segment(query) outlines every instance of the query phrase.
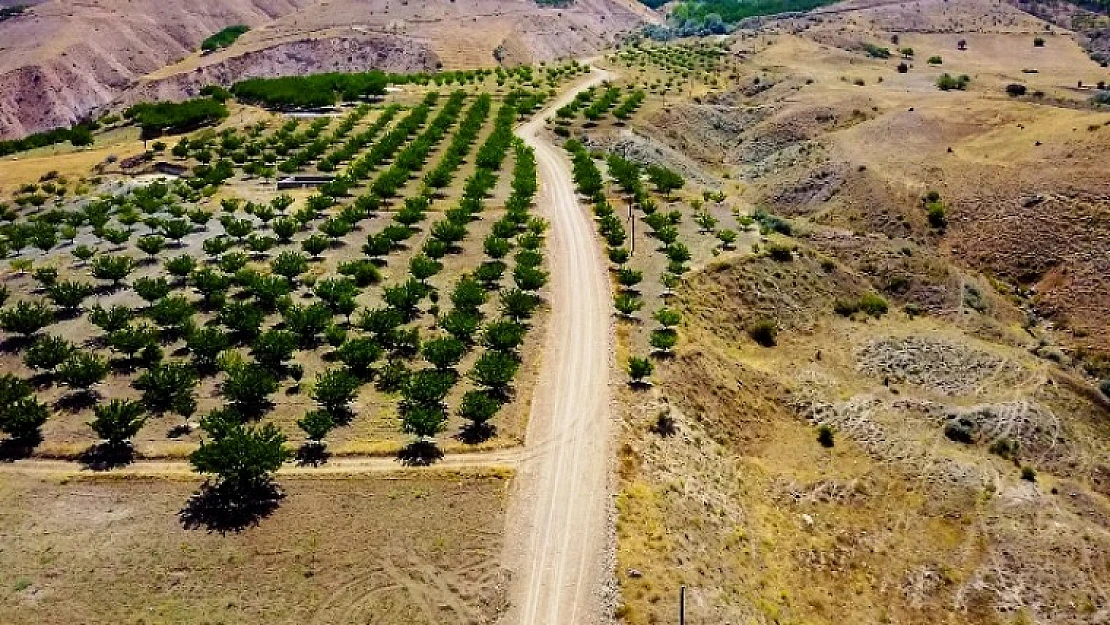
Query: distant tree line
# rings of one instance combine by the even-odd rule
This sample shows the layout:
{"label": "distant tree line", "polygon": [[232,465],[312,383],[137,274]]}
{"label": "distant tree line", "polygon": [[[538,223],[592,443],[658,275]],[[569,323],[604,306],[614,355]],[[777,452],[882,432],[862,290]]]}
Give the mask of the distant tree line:
{"label": "distant tree line", "polygon": [[217,122],[227,117],[228,111],[224,104],[210,98],[200,98],[176,103],[171,102],[141,103],[128,108],[124,113],[124,117],[140,126],[143,139],[162,135],[184,132]]}
{"label": "distant tree line", "polygon": [[96,124],[92,122],[83,122],[68,128],[58,128],[30,135],[20,139],[0,141],[0,157],[23,151],[62,143],[69,141],[75,146],[91,145],[93,141],[92,133],[96,128]]}
{"label": "distant tree line", "polygon": [[249,26],[239,24],[227,27],[210,36],[203,41],[200,48],[205,51],[212,51],[230,46],[242,35],[249,31]]}
{"label": "distant tree line", "polygon": [[[753,17],[786,13],[804,12],[826,5],[831,4],[834,0],[747,0],[741,3],[734,0],[686,0],[677,3],[668,16],[668,26],[647,26],[644,31],[649,38],[665,40],[677,36],[700,36],[727,33],[731,26],[745,19]],[[666,3],[661,0],[639,0],[644,4],[654,9]]]}
{"label": "distant tree line", "polygon": [[15,5],[8,7],[0,7],[0,22],[4,21],[22,14],[26,11],[27,7],[26,5]]}
{"label": "distant tree line", "polygon": [[383,95],[389,80],[386,74],[379,70],[362,73],[330,73],[272,78],[256,78],[238,82],[232,86],[231,92],[242,102],[277,108],[308,108],[334,105],[339,99],[350,100]]}

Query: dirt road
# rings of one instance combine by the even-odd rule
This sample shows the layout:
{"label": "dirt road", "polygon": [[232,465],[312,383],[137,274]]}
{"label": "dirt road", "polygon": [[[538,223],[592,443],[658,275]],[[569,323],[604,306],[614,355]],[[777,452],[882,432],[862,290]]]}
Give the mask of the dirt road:
{"label": "dirt road", "polygon": [[527,434],[527,445],[532,453],[519,465],[508,519],[506,564],[514,571],[510,598],[512,606],[502,622],[506,625],[574,625],[600,623],[611,570],[608,559],[610,493],[609,474],[609,416],[610,292],[604,265],[587,209],[578,202],[572,180],[570,163],[563,150],[540,136],[544,120],[553,110],[569,102],[577,92],[606,79],[609,73],[595,69],[592,75],[516,131],[536,152],[540,182],[539,202],[551,224],[552,310],[546,353]]}

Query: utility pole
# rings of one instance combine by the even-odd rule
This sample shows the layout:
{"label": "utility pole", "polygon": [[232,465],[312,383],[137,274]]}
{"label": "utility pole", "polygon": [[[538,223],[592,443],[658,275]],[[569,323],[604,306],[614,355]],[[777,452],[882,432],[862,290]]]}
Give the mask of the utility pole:
{"label": "utility pole", "polygon": [[686,588],[685,584],[680,586],[679,609],[679,625],[685,625],[685,594]]}

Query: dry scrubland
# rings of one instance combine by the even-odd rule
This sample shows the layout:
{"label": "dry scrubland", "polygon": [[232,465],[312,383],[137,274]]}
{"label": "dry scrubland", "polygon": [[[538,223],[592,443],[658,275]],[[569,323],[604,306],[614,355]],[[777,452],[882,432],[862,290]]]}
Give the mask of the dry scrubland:
{"label": "dry scrubland", "polygon": [[[626,407],[619,466],[617,548],[624,623],[665,623],[675,618],[678,585],[687,584],[687,622],[1100,623],[1108,617],[1110,577],[1110,405],[1095,383],[1106,375],[1105,163],[1110,116],[1088,104],[1094,83],[1109,76],[1066,35],[1003,4],[922,2],[827,9],[824,16],[765,23],[763,31],[737,34],[725,65],[649,96],[631,123],[582,129],[587,145],[680,170],[688,184],[660,209],[680,211],[679,238],[694,254],[669,306],[682,314],[674,355],[654,352],[653,388],[627,386],[626,357],[648,355],[661,266],[647,259],[643,309],[630,320],[617,317],[616,397]],[[758,219],[729,252],[691,222],[706,209],[718,219],[717,228],[742,228],[753,211]],[[609,57],[632,87],[660,88],[674,72]],[[942,73],[971,77],[966,90],[940,91],[935,82]],[[697,206],[702,190],[727,192],[726,201]],[[869,57],[863,43],[891,48],[889,60]],[[614,180],[606,191],[622,216],[627,210]],[[1027,85],[1027,96],[1007,96],[1010,83]],[[637,212],[637,231],[652,231]],[[786,229],[768,213],[789,219]]]}

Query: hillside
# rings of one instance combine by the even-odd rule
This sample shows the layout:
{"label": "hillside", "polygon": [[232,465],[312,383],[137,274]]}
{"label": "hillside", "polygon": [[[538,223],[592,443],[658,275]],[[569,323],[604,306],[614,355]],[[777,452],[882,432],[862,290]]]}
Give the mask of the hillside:
{"label": "hillside", "polygon": [[[530,0],[481,0],[372,4],[351,1],[287,0],[240,0],[183,4],[140,1],[100,0],[76,5],[56,0],[36,5],[25,14],[0,24],[0,138],[18,137],[31,132],[69,124],[123,96],[127,102],[152,96],[181,98],[211,80],[227,82],[246,77],[317,71],[379,69],[393,71],[496,66],[495,49],[507,65],[589,54],[612,42],[617,34],[651,17],[647,11],[629,0],[580,0],[561,7],[543,7]],[[231,24],[247,24],[253,29],[228,48],[204,57],[196,53],[205,38]]]}

